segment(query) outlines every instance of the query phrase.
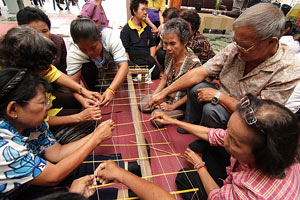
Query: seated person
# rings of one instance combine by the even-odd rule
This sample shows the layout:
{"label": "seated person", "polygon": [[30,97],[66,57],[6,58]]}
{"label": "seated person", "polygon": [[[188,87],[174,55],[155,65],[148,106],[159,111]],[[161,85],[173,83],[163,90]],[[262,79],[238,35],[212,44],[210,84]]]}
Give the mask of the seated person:
{"label": "seated person", "polygon": [[[102,90],[107,80],[106,72],[112,69],[117,65],[118,66],[118,70],[115,76],[103,94],[100,102],[100,106],[106,106],[113,100],[114,94],[126,77],[129,70],[125,50],[118,35],[109,28],[100,29],[92,20],[84,18],[80,18],[72,21],[70,30],[73,41],[70,46],[67,56],[67,72],[71,79],[72,79],[79,83],[82,76],[89,89],[96,91]],[[95,87],[100,84],[100,88]]]}
{"label": "seated person", "polygon": [[210,44],[206,38],[198,31],[200,24],[200,18],[198,14],[198,13],[193,10],[185,9],[187,10],[181,10],[180,13],[180,17],[189,23],[191,28],[191,37],[187,45],[190,49],[192,49],[195,54],[196,55],[197,55],[200,60],[202,64],[204,64],[211,58],[215,56],[215,54],[210,45]]}
{"label": "seated person", "polygon": [[[99,120],[101,119],[101,111],[98,104],[101,98],[99,93],[90,91],[84,88],[79,84],[69,78],[66,74],[62,73],[55,67],[51,64],[56,54],[56,48],[53,42],[42,35],[35,30],[27,26],[21,26],[10,29],[0,42],[0,65],[4,68],[14,67],[17,68],[26,68],[31,71],[36,73],[45,78],[48,82],[53,83],[53,82],[70,89],[83,99],[82,105],[86,108],[82,111],[75,108],[76,113],[70,113],[64,112],[64,109],[57,114],[60,116],[56,116],[51,113],[57,110],[50,110],[48,122],[51,128],[65,125],[75,123]],[[61,107],[66,105],[57,105]]]}
{"label": "seated person", "polygon": [[147,0],[132,0],[130,3],[130,9],[132,16],[133,16],[123,28],[120,36],[123,44],[125,48],[128,60],[130,60],[129,65],[138,65],[142,66],[147,65],[149,69],[154,68],[151,74],[151,79],[157,79],[160,75],[160,71],[159,67],[154,58],[155,54],[155,39],[152,32],[150,27],[144,22],[147,16]]}
{"label": "seated person", "polygon": [[296,54],[300,52],[300,46],[299,41],[295,40],[294,39],[294,35],[292,27],[292,22],[290,21],[286,21],[285,28],[283,35],[280,39],[280,42],[285,44],[289,46],[294,52]]}
{"label": "seated person", "polygon": [[109,21],[106,16],[105,12],[101,4],[102,2],[102,0],[88,0],[83,6],[81,11],[79,15],[79,17],[84,17],[88,18],[92,20],[99,26],[104,27],[108,27],[109,23]]}
{"label": "seated person", "polygon": [[[77,141],[64,145],[57,143],[45,120],[50,102],[45,93],[50,91],[51,87],[44,79],[37,75],[32,73],[27,69],[6,68],[0,71],[0,133],[1,143],[0,170],[1,176],[0,180],[1,190],[0,192],[1,198],[16,199],[33,199],[39,195],[57,190],[46,186],[54,186],[60,183],[67,178],[72,180],[78,178],[75,173],[69,176],[83,161],[93,150],[103,142],[111,138],[114,127],[114,123],[111,119],[103,122],[97,126],[93,133]],[[87,174],[93,174],[92,170],[84,172]],[[79,178],[83,175],[78,170]],[[94,158],[99,159],[99,157]]]}
{"label": "seated person", "polygon": [[[184,20],[177,18],[170,20],[164,24],[162,32],[162,39],[166,50],[165,69],[164,74],[161,78],[160,82],[153,95],[159,92],[164,88],[168,86],[178,79],[187,72],[192,69],[196,67],[200,66],[200,61],[190,48],[186,47],[188,41],[190,37],[190,33],[188,24]],[[164,102],[156,106],[155,109],[151,109],[148,104],[151,96],[147,96],[142,99],[139,105],[139,109],[143,112],[148,112],[153,111],[152,113],[159,111],[164,111],[167,115],[172,116],[176,118],[181,118],[184,113],[184,109],[187,98],[185,90],[182,90],[169,94],[164,101]],[[161,126],[157,122],[156,126]]]}
{"label": "seated person", "polygon": [[[157,58],[157,60],[164,70],[165,67],[164,64],[166,52],[163,48],[163,42],[161,38],[160,37],[160,41],[159,43],[156,47],[156,52],[155,54]],[[169,20],[175,18],[179,17],[179,10],[177,8],[173,7],[165,9],[165,10],[162,14],[164,21],[163,23],[165,23]],[[163,24],[162,25],[163,28]],[[159,36],[161,37],[161,35]]]}
{"label": "seated person", "polygon": [[[227,175],[223,177],[218,176],[216,169],[216,163],[212,162],[213,158],[198,154],[188,148],[184,155],[186,159],[198,172],[182,173],[177,175],[176,182],[179,190],[183,190],[193,188],[200,188],[196,195],[193,193],[188,193],[182,194],[185,199],[225,199],[300,199],[300,164],[296,160],[299,156],[298,152],[299,130],[298,121],[291,111],[286,108],[282,105],[271,100],[262,100],[248,94],[241,101],[237,106],[236,110],[231,116],[229,121],[227,130],[209,128],[180,121],[169,117],[163,113],[156,113],[152,119],[164,124],[172,124],[183,128],[203,140],[207,141],[214,146],[223,146],[231,156],[231,164],[227,169]],[[226,180],[220,182],[220,178]]]}
{"label": "seated person", "polygon": [[[153,95],[149,103],[153,108],[163,102],[167,95],[182,90],[189,88],[186,109],[185,118],[187,122],[201,125],[213,128],[219,128],[226,129],[228,121],[235,108],[239,101],[245,94],[250,92],[262,99],[271,99],[281,104],[285,104],[300,79],[300,65],[292,50],[285,45],[278,42],[284,29],[285,21],[284,15],[279,8],[271,4],[257,4],[248,9],[239,16],[235,21],[233,25],[234,29],[234,37],[233,42],[202,66],[191,70],[160,92]],[[224,160],[224,165],[219,165],[226,174],[225,167],[229,164],[229,156],[223,148],[210,147],[207,142],[205,145],[196,140],[193,146],[206,146],[210,152],[215,152],[215,156],[220,162]],[[220,81],[220,88],[218,89],[210,83],[203,81],[209,76],[217,76],[218,74]],[[181,133],[188,133],[182,129],[176,129]]]}

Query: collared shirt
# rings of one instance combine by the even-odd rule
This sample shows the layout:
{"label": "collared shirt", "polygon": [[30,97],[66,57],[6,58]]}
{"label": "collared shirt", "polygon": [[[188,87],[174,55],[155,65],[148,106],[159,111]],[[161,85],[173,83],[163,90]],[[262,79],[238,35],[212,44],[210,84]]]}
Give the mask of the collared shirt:
{"label": "collared shirt", "polygon": [[150,48],[156,45],[155,43],[155,39],[152,32],[150,27],[144,22],[142,22],[142,29],[138,31],[134,24],[132,22],[132,17],[128,22],[123,28],[121,32],[121,38],[123,45],[126,50],[126,52],[130,54],[133,51],[140,51],[145,53],[146,54],[150,55]]}
{"label": "collared shirt", "polygon": [[[224,199],[267,199],[271,200],[276,199],[276,200],[283,199],[300,199],[300,164],[296,163],[290,166],[286,171],[286,176],[282,179],[277,179],[270,176],[264,174],[260,171],[246,164],[240,162],[232,156],[231,159],[231,165],[226,169],[227,171],[228,177],[225,179],[224,184],[220,189],[214,189],[208,194],[208,199],[217,199],[215,200]],[[226,131],[221,129],[210,129],[208,134],[208,138],[211,145],[216,146],[224,146],[224,139],[226,135]]]}
{"label": "collared shirt", "polygon": [[203,66],[209,75],[219,75],[220,83],[220,90],[228,95],[233,97],[238,100],[239,100],[248,93],[251,93],[263,99],[271,99],[279,103],[283,104],[287,101],[300,79],[300,64],[292,50],[286,44],[279,44],[279,47],[276,53],[244,76],[244,73],[246,62],[239,59],[236,45],[231,43],[214,57],[207,62]]}
{"label": "collared shirt", "polygon": [[190,39],[187,45],[187,46],[192,49],[195,54],[196,55],[197,55],[200,60],[202,64],[206,63],[208,60],[215,56],[215,54],[210,45],[210,44],[206,38],[198,31],[193,35],[193,36],[191,40]]}
{"label": "collared shirt", "polygon": [[[184,61],[180,67],[179,70],[174,69],[173,66],[173,58],[168,57],[167,53],[166,55],[165,62],[165,68],[164,75],[167,81],[167,86],[171,85],[174,82],[187,72],[193,68],[201,66],[201,64],[199,58],[195,55],[191,49],[187,47],[187,56],[186,56]],[[183,91],[179,91],[172,93],[167,96],[166,100],[172,104],[173,104],[184,97],[188,91],[184,90]]]}
{"label": "collared shirt", "polygon": [[16,193],[20,186],[35,178],[42,173],[46,166],[46,160],[42,158],[46,148],[48,148],[56,143],[55,138],[51,132],[47,123],[43,122],[41,126],[24,130],[23,134],[19,133],[15,128],[4,119],[0,118],[0,187],[0,197],[6,196],[6,193],[14,189]]}
{"label": "collared shirt", "polygon": [[108,27],[109,21],[105,13],[104,9],[100,9],[99,5],[98,4],[95,0],[90,0],[86,2],[82,8],[82,9],[79,15],[89,18],[94,21],[97,25],[101,25],[103,27]]}

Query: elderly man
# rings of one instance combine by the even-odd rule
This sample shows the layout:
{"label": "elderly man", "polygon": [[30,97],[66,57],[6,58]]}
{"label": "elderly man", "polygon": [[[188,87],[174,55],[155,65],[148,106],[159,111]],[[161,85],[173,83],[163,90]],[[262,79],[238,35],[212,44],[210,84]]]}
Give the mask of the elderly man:
{"label": "elderly man", "polygon": [[[300,64],[292,50],[285,45],[279,43],[285,24],[285,19],[283,13],[275,6],[271,4],[257,4],[244,12],[234,23],[234,33],[233,42],[201,67],[193,69],[159,93],[153,96],[151,101],[149,102],[150,106],[154,106],[163,101],[167,94],[180,90],[189,88],[186,112],[186,121],[192,123],[197,123],[201,125],[213,128],[219,128],[226,129],[228,120],[239,101],[246,93],[251,93],[263,99],[271,99],[282,104],[286,102],[300,79]],[[220,79],[220,90],[216,89],[212,84],[204,81],[207,77],[212,75],[218,75]],[[196,151],[203,151],[202,146],[200,149],[199,140],[189,145]],[[184,132],[181,128],[179,131]]]}

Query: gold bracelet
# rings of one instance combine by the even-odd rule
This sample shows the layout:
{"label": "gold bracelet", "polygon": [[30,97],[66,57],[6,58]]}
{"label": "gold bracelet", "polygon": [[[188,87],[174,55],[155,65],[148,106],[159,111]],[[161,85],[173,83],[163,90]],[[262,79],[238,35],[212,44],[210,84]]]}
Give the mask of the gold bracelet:
{"label": "gold bracelet", "polygon": [[105,89],[109,91],[114,95],[115,95],[115,91],[113,89],[109,88]]}

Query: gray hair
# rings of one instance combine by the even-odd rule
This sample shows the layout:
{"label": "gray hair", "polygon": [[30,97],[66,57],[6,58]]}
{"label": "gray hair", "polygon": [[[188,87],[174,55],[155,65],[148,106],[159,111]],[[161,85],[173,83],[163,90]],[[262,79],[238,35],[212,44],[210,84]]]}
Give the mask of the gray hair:
{"label": "gray hair", "polygon": [[256,29],[255,33],[254,34],[256,35],[256,39],[264,40],[270,37],[277,37],[279,40],[282,35],[285,27],[285,18],[281,10],[276,6],[270,3],[261,3],[253,6],[249,8],[238,17],[233,24],[233,28],[235,29],[237,27],[242,26],[255,27]]}
{"label": "gray hair", "polygon": [[167,34],[177,34],[178,37],[181,43],[182,44],[183,44],[189,40],[190,36],[190,32],[188,24],[185,20],[178,18],[174,18],[168,21],[168,22],[164,24],[163,29],[161,35],[162,39],[164,39],[164,35]]}

